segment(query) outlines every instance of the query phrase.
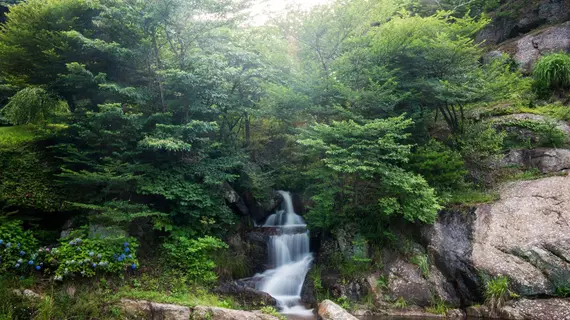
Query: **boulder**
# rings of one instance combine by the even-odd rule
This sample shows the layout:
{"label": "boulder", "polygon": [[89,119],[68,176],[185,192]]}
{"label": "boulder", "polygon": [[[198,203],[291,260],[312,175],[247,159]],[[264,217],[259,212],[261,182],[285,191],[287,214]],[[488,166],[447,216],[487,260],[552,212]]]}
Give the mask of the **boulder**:
{"label": "boulder", "polygon": [[43,298],[42,295],[39,294],[31,290],[27,289],[22,290],[16,289],[14,289],[13,292],[14,295],[27,298],[33,300],[39,300]]}
{"label": "boulder", "polygon": [[224,197],[229,206],[238,214],[244,216],[248,216],[250,213],[250,211],[244,200],[242,198],[233,188],[227,181],[222,184],[222,188],[224,193]]}
{"label": "boulder", "polygon": [[196,306],[193,310],[191,319],[200,320],[204,319],[217,320],[279,320],[278,318],[272,315],[265,314],[259,311],[249,311],[235,310],[222,308],[202,306]]}
{"label": "boulder", "polygon": [[260,273],[267,269],[268,259],[268,247],[264,233],[259,231],[254,231],[246,234],[245,238],[248,245],[248,256],[251,262],[252,270],[255,273]]}
{"label": "boulder", "polygon": [[514,320],[565,320],[570,319],[570,299],[538,299],[536,300],[522,299],[521,300],[511,301],[507,302],[505,306],[497,310],[492,310],[486,306],[467,307],[467,316],[475,318],[497,319]]}
{"label": "boulder", "polygon": [[259,291],[253,288],[247,286],[246,284],[235,281],[224,283],[217,287],[214,291],[222,295],[231,296],[243,306],[251,307],[272,306],[276,306],[276,300],[272,296],[265,292]]}
{"label": "boulder", "polygon": [[536,168],[542,173],[553,173],[565,171],[570,169],[570,150],[566,149],[540,148],[527,150],[524,149],[518,150],[510,150],[501,161],[501,166],[515,166],[526,169]]}
{"label": "boulder", "polygon": [[536,180],[513,182],[505,185],[500,189],[501,200],[495,203],[480,206],[475,213],[472,261],[475,268],[491,275],[508,275],[514,284],[517,293],[525,295],[543,295],[553,293],[554,284],[567,279],[570,274],[570,234],[568,233],[570,217],[570,177],[553,177]]}
{"label": "boulder", "polygon": [[121,309],[126,313],[132,316],[141,317],[141,319],[162,320],[188,320],[190,317],[190,308],[183,306],[159,303],[143,300],[139,300],[121,299],[120,302]]}
{"label": "boulder", "polygon": [[412,264],[401,259],[397,259],[397,260],[390,262],[387,267],[388,277],[388,292],[393,299],[402,298],[412,304],[425,307],[431,305],[432,296],[430,288],[431,286],[427,279],[423,277],[417,265]]}
{"label": "boulder", "polygon": [[329,300],[323,300],[319,305],[318,311],[318,315],[324,320],[357,320],[357,318],[352,315],[342,308],[333,302]]}
{"label": "boulder", "polygon": [[301,292],[301,302],[307,306],[311,308],[313,308],[317,307],[317,300],[315,296],[315,292],[314,283],[310,276],[310,272],[308,272],[303,283],[302,289]]}
{"label": "boulder", "polygon": [[[511,45],[510,44],[513,57],[521,67],[523,71],[527,73],[531,72],[534,65],[540,58],[540,57],[551,53],[562,52],[570,52],[570,22],[565,22],[565,23],[550,27],[542,30],[534,34],[527,35],[517,40]],[[507,48],[503,50],[510,50]]]}

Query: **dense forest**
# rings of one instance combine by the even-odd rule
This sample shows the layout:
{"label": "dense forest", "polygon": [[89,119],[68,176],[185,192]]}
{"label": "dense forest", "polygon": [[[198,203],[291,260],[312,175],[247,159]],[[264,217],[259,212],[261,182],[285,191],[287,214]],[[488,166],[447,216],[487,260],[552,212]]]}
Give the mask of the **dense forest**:
{"label": "dense forest", "polygon": [[[31,0],[5,3],[0,32],[0,319],[123,319],[117,299],[134,298],[192,306],[205,305],[251,310],[249,304],[214,290],[220,283],[252,276],[257,271],[245,234],[258,227],[282,200],[274,190],[290,190],[311,232],[311,245],[322,251],[319,244],[343,231],[355,235],[352,243],[363,252],[317,259],[310,275],[319,299],[332,296],[319,285],[319,270],[335,268],[347,279],[378,267],[378,250],[398,247],[420,227],[435,223],[442,211],[463,209],[499,199],[496,187],[504,182],[543,176],[538,170],[501,166],[505,152],[515,149],[560,148],[567,146],[567,133],[559,123],[569,120],[570,55],[561,52],[543,56],[530,73],[521,69],[509,53],[489,54],[493,46],[476,38],[498,16],[507,15],[504,1],[488,0],[473,1],[339,0],[307,9],[294,7],[265,17],[263,24],[251,20],[251,3],[243,0]],[[41,293],[41,299],[32,303],[12,294],[14,288],[29,288]],[[516,112],[540,116],[542,120],[505,117]],[[507,289],[487,297],[503,299]],[[350,303],[343,296],[337,302],[348,308]],[[422,269],[422,254],[414,262]],[[275,313],[274,308],[266,306],[264,312]],[[395,304],[406,303],[394,296]]]}

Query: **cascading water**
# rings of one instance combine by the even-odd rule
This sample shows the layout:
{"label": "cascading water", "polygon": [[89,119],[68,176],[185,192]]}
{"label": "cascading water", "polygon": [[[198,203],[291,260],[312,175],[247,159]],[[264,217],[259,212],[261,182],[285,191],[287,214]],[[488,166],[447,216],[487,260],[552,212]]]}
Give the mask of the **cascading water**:
{"label": "cascading water", "polygon": [[268,241],[269,257],[269,263],[274,267],[257,276],[261,279],[257,284],[257,289],[268,293],[275,298],[280,312],[286,314],[311,315],[312,311],[301,305],[300,298],[302,287],[313,258],[309,248],[309,240],[308,231],[303,218],[294,212],[291,196],[289,192],[279,191],[283,199],[283,209],[269,217],[263,226],[277,228],[277,234],[270,236]]}

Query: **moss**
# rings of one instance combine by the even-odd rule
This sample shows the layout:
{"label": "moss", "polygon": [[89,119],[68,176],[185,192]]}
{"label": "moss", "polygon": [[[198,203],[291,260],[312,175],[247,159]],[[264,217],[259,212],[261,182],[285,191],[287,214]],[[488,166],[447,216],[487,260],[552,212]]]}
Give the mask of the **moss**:
{"label": "moss", "polygon": [[38,135],[35,127],[30,125],[24,125],[20,126],[0,127],[0,149],[10,149],[23,144],[31,142],[37,139]]}

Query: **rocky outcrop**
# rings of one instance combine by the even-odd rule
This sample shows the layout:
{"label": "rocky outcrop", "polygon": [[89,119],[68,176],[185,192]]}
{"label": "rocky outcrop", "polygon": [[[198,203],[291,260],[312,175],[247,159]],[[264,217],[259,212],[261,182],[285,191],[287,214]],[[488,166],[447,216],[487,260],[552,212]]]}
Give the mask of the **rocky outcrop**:
{"label": "rocky outcrop", "polygon": [[388,293],[393,299],[402,298],[409,303],[416,305],[425,307],[431,305],[432,296],[430,283],[424,278],[419,270],[418,266],[405,261],[402,259],[397,259],[394,261],[390,262],[387,267],[388,279],[387,288],[388,286]]}
{"label": "rocky outcrop", "polygon": [[518,150],[510,150],[505,156],[501,162],[501,165],[507,167],[514,166],[525,169],[537,169],[542,173],[552,173],[561,172],[570,169],[570,150],[566,149],[538,148],[529,150],[524,149]]}
{"label": "rocky outcrop", "polygon": [[142,319],[161,320],[186,320],[190,319],[191,312],[189,307],[170,304],[165,304],[142,300],[120,299],[120,308],[127,314],[134,317]]}
{"label": "rocky outcrop", "polygon": [[498,310],[492,310],[485,306],[471,307],[467,309],[467,315],[474,318],[498,319],[513,320],[566,320],[570,319],[570,299],[548,299],[534,300],[523,299],[509,302],[503,307]]}
{"label": "rocky outcrop", "polygon": [[479,43],[483,41],[489,45],[498,44],[508,39],[517,37],[527,33],[543,25],[561,23],[570,20],[570,0],[541,0],[535,1],[510,0],[502,2],[501,6],[491,13],[492,21],[488,26],[478,33],[476,39]]}
{"label": "rocky outcrop", "polygon": [[333,302],[329,300],[323,300],[319,305],[318,311],[318,315],[324,320],[357,320],[357,318],[352,315],[342,308]]}
{"label": "rocky outcrop", "polygon": [[496,203],[480,206],[475,213],[472,261],[474,267],[491,275],[509,275],[517,293],[525,295],[541,295],[553,293],[557,284],[566,284],[570,275],[570,236],[568,232],[570,219],[570,177],[553,177],[530,181],[522,181],[510,183],[501,188],[501,199]]}
{"label": "rocky outcrop", "polygon": [[278,318],[272,315],[265,314],[259,311],[244,311],[213,307],[197,306],[193,310],[191,319],[196,320],[208,319],[213,320],[279,320]]}
{"label": "rocky outcrop", "polygon": [[570,126],[567,122],[561,121],[556,120],[545,116],[528,113],[516,113],[518,114],[513,114],[502,116],[492,118],[491,120],[493,124],[503,124],[518,120],[527,121],[541,122],[546,123],[551,123],[555,127],[565,133],[570,135]]}
{"label": "rocky outcrop", "polygon": [[268,259],[268,249],[267,244],[264,233],[259,231],[253,231],[246,234],[245,238],[248,245],[248,258],[250,259],[252,268],[254,273],[260,273],[267,269]]}
{"label": "rocky outcrop", "polygon": [[242,198],[233,188],[227,181],[222,184],[222,188],[224,193],[224,197],[227,203],[233,210],[235,212],[243,216],[248,216],[250,213],[250,211],[244,200]]}
{"label": "rocky outcrop", "polygon": [[265,292],[262,292],[239,283],[235,281],[233,282],[227,282],[222,284],[214,290],[216,291],[214,292],[224,295],[233,297],[239,303],[244,306],[251,307],[274,306],[276,305],[276,300],[272,296]]}

